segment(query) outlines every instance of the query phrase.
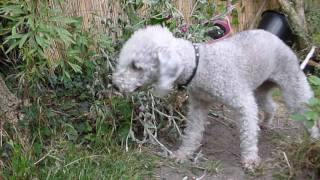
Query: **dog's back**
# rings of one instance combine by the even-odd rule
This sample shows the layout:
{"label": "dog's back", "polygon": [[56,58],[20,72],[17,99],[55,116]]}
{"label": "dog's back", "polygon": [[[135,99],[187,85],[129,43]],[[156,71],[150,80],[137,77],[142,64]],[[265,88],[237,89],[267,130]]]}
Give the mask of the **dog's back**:
{"label": "dog's back", "polygon": [[227,71],[218,73],[228,73],[232,71],[232,73],[236,72],[235,76],[240,76],[241,79],[245,79],[251,88],[255,89],[274,74],[280,73],[289,74],[300,71],[299,66],[298,59],[293,51],[280,39],[274,35],[264,30],[250,30],[248,31],[240,32],[231,37],[212,44],[205,45],[204,51],[205,57],[202,58],[204,68],[208,66],[208,64],[216,64],[210,66],[218,66]]}

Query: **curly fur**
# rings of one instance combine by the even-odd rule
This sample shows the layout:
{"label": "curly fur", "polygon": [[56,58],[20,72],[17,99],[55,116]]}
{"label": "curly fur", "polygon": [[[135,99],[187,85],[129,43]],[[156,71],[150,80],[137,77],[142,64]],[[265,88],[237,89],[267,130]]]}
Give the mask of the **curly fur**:
{"label": "curly fur", "polygon": [[[239,128],[240,132],[242,162],[245,168],[252,168],[259,163],[258,149],[257,145],[259,128],[258,123],[258,106],[266,113],[264,123],[271,125],[277,105],[272,101],[271,90],[276,86],[280,88],[283,94],[286,105],[291,112],[303,112],[306,108],[305,104],[309,98],[314,96],[304,74],[299,68],[298,59],[292,50],[277,37],[263,30],[248,30],[212,44],[200,44],[200,60],[196,74],[188,87],[190,98],[189,110],[185,132],[181,146],[173,156],[179,160],[184,160],[200,146],[209,107],[213,101],[218,101],[227,105],[235,111],[240,124]],[[167,29],[160,26],[150,26],[135,32],[125,44],[120,53],[119,63],[113,76],[113,82],[121,91],[126,93],[134,91],[139,87],[152,85],[158,94],[165,95],[176,84],[183,84],[190,77],[195,64],[194,49],[191,42],[174,37]],[[310,131],[313,137],[319,137],[319,129],[315,125]]]}

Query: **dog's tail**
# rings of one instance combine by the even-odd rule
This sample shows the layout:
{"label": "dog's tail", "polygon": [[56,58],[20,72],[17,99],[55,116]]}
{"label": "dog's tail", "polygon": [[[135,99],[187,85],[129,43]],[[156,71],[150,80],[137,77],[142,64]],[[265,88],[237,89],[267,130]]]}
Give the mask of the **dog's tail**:
{"label": "dog's tail", "polygon": [[[297,58],[292,51],[291,55],[287,56],[291,61],[287,59],[288,64],[284,63],[284,67],[285,71],[275,75],[274,78],[275,81],[279,86],[283,94],[283,98],[288,109],[292,113],[302,113],[307,112],[308,108],[307,104],[310,99],[314,97],[314,94],[309,84],[305,75],[302,70],[305,66],[312,55],[314,50],[311,50],[304,62],[299,69],[291,63],[293,58],[297,59]],[[312,138],[320,138],[320,121],[318,120],[313,127],[309,129]]]}

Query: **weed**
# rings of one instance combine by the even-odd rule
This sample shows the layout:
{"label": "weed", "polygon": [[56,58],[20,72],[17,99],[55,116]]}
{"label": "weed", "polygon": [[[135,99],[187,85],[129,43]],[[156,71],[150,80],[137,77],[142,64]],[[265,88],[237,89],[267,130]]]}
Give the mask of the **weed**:
{"label": "weed", "polygon": [[297,178],[302,179],[318,179],[320,170],[320,142],[318,141],[311,140],[309,136],[303,136],[302,138],[298,138],[293,140],[289,140],[285,139],[279,143],[279,147],[281,147],[277,150],[276,157],[278,157],[274,160],[273,164],[276,169],[274,176],[280,179],[293,179]]}
{"label": "weed", "polygon": [[315,93],[315,98],[311,98],[307,103],[308,109],[307,111],[301,114],[297,114],[293,115],[293,119],[300,121],[301,121],[305,124],[307,128],[311,128],[318,120],[320,116],[320,101],[319,97],[320,89],[320,80],[318,77],[314,76],[309,76],[309,81],[313,88]]}
{"label": "weed", "polygon": [[[0,8],[0,13],[8,21],[5,26],[1,30],[0,34],[6,35],[4,43],[6,50],[6,54],[12,54],[17,53],[20,61],[18,77],[20,77],[20,83],[34,87],[38,87],[49,81],[60,81],[68,84],[74,75],[83,73],[93,67],[93,58],[97,53],[90,47],[97,43],[101,43],[105,45],[104,41],[100,40],[96,42],[93,41],[93,35],[87,32],[82,30],[81,26],[82,22],[81,18],[75,18],[63,16],[61,10],[49,8],[48,2],[44,1],[21,1],[5,1]],[[107,38],[98,38],[102,40]]]}

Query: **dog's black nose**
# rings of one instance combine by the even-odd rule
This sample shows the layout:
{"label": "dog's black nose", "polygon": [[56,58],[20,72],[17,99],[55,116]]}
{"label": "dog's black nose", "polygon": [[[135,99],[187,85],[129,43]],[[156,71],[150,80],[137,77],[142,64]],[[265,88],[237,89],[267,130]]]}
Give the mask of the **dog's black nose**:
{"label": "dog's black nose", "polygon": [[113,84],[112,85],[113,89],[116,89],[114,90],[119,91],[119,87],[117,85]]}

